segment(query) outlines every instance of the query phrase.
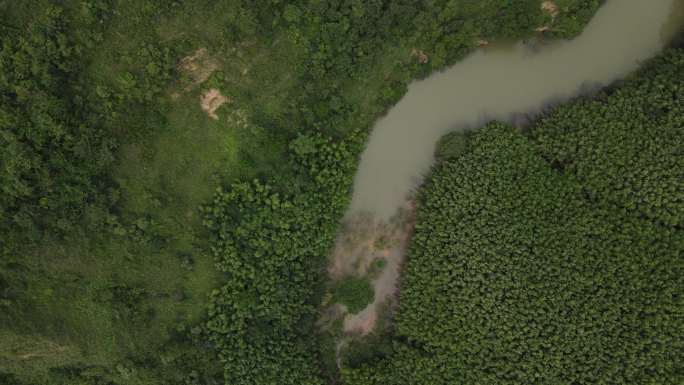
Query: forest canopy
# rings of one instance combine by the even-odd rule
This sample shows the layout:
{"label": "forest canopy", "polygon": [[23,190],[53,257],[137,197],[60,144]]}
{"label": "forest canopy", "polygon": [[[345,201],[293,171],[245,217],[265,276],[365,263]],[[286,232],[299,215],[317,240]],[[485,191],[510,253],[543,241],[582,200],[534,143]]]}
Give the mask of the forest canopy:
{"label": "forest canopy", "polygon": [[[197,0],[0,0],[0,383],[11,385],[118,385],[317,384],[455,383],[488,379],[513,382],[539,372],[554,377],[566,369],[580,382],[600,371],[609,379],[643,379],[677,374],[675,355],[681,326],[667,320],[681,305],[674,289],[682,286],[676,252],[682,249],[681,129],[682,55],[678,50],[664,55],[624,85],[562,107],[535,123],[526,134],[496,123],[471,136],[453,136],[442,141],[441,161],[422,192],[416,234],[405,276],[395,334],[377,358],[362,343],[356,346],[364,360],[348,358],[342,375],[323,356],[315,322],[326,279],[325,263],[349,199],[358,160],[373,123],[404,95],[410,82],[455,63],[479,46],[500,40],[531,38],[573,38],[600,7],[601,0],[557,0],[558,13],[545,11],[538,0],[368,0],[223,1]],[[366,281],[338,289],[336,298],[357,310],[373,298]],[[590,355],[634,362],[632,372],[602,366]],[[209,93],[223,101],[208,115],[200,104]],[[526,354],[555,354],[556,362],[541,362]],[[599,338],[595,318],[613,327]],[[495,301],[504,301],[521,314],[507,314]],[[548,342],[550,337],[567,343],[567,352]],[[629,344],[616,344],[616,335],[629,335]],[[551,215],[560,219],[553,227],[543,221]],[[511,212],[526,220],[513,221],[502,214]],[[456,292],[448,298],[435,293],[436,289]],[[561,293],[572,305],[549,296]]]}

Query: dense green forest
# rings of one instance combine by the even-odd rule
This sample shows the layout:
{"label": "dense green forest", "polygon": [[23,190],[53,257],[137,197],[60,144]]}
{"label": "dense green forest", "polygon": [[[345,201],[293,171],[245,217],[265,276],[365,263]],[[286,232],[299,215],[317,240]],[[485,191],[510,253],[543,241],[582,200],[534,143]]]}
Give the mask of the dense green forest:
{"label": "dense green forest", "polygon": [[469,134],[451,134],[441,141],[437,155],[440,160],[420,193],[414,237],[404,272],[392,351],[344,370],[345,384],[678,384],[684,382],[682,308],[684,229],[684,49],[670,49],[641,70],[617,86],[552,110],[523,132],[496,122]]}
{"label": "dense green forest", "polygon": [[[560,14],[552,16],[540,9],[540,0],[330,0],[268,1],[150,0],[0,0],[0,383],[11,385],[94,385],[325,384],[340,380],[321,356],[314,324],[324,285],[326,259],[350,195],[352,178],[369,129],[406,91],[408,83],[458,61],[483,42],[536,36],[541,25],[547,38],[568,38],[577,34],[600,5],[601,0],[556,0]],[[470,140],[446,140],[442,160],[422,195],[415,241],[411,251],[392,350],[383,348],[384,359],[354,360],[344,375],[345,383],[450,383],[456,373],[464,384],[486,377],[502,383],[570,370],[579,382],[600,371],[607,379],[682,378],[675,360],[682,326],[669,321],[680,307],[677,250],[682,250],[681,129],[682,55],[672,51],[622,87],[563,107],[543,119],[524,135],[494,124]],[[199,100],[210,89],[219,90],[226,100],[213,119],[202,110]],[[574,311],[550,296],[558,291],[592,313],[567,313],[563,325],[553,324],[553,313]],[[511,306],[524,314],[482,313],[494,298],[510,296]],[[610,358],[635,364],[629,374],[600,364]],[[353,292],[369,297],[367,286],[338,289],[340,299]],[[590,314],[613,326],[605,336],[596,336],[596,320]],[[452,284],[455,294],[446,298],[430,292]],[[473,215],[495,202],[499,203],[476,224]],[[528,355],[557,354],[555,362],[541,362]],[[572,266],[573,275],[550,281],[565,266]],[[513,223],[499,214],[512,209],[522,219]],[[475,258],[464,268],[475,247],[490,251]],[[468,290],[482,290],[481,303],[473,303]],[[424,236],[428,227],[444,228],[441,236]],[[587,292],[601,292],[594,302],[582,302]],[[504,277],[496,288],[482,285],[494,277]],[[541,221],[552,215],[560,219],[552,227]],[[436,301],[429,310],[421,300],[427,295]],[[630,336],[627,344],[615,344],[617,336]],[[501,249],[511,246],[516,254],[504,254]],[[504,363],[519,358],[514,370]]]}

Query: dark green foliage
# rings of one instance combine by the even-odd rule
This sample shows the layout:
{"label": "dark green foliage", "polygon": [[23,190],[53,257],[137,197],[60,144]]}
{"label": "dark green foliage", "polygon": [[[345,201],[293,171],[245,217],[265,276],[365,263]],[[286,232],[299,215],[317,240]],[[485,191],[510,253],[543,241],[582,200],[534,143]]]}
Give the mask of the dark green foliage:
{"label": "dark green foliage", "polygon": [[384,335],[380,336],[369,336],[362,339],[352,339],[343,349],[341,357],[343,366],[349,368],[356,368],[365,365],[369,365],[392,355],[393,353],[393,342],[390,335]]}
{"label": "dark green foliage", "polygon": [[354,314],[359,312],[372,302],[374,297],[374,291],[370,283],[367,278],[350,277],[337,282],[332,292],[333,297],[333,301],[345,305],[350,313]]}
{"label": "dark green foliage", "polygon": [[375,327],[370,333],[363,336],[347,336],[340,348],[339,356],[341,368],[357,368],[372,365],[383,362],[386,358],[392,357],[395,351],[395,345],[393,335],[392,318],[393,312],[392,305],[388,302],[379,304],[378,317]]}
{"label": "dark green foliage", "polygon": [[17,380],[16,379],[14,375],[1,372],[0,373],[0,379],[1,383],[8,385],[21,385],[21,383]]}
{"label": "dark green foliage", "polygon": [[327,252],[334,236],[336,220],[341,216],[346,206],[357,152],[363,136],[351,136],[346,143],[334,143],[316,135],[301,137],[293,142],[292,150],[302,177],[312,181],[300,186],[296,195],[284,195],[276,192],[269,186],[257,181],[232,185],[229,191],[218,191],[212,205],[205,207],[206,224],[215,236],[213,251],[219,269],[226,275],[226,285],[212,293],[209,317],[206,327],[209,339],[216,347],[225,365],[226,382],[232,384],[320,384],[311,331],[315,313],[314,290],[322,278]]}
{"label": "dark green foliage", "polygon": [[70,98],[69,88],[77,70],[80,47],[66,32],[66,21],[60,8],[51,6],[41,12],[41,16],[26,27],[22,34],[3,34],[0,55],[0,146],[3,150],[0,156],[0,185],[2,189],[0,200],[0,230],[10,239],[14,237],[40,239],[43,231],[67,232],[89,205],[107,205],[106,199],[101,193],[104,173],[112,161],[113,140],[97,127],[93,127],[85,118],[83,107]]}
{"label": "dark green foliage", "polygon": [[2,196],[0,200],[0,223],[3,233],[18,241],[66,235],[77,230],[76,226],[84,219],[91,225],[101,225],[107,218],[109,208],[117,202],[109,193],[116,189],[108,174],[115,159],[114,153],[123,133],[139,135],[138,129],[150,125],[148,121],[141,121],[142,116],[154,116],[159,113],[139,107],[153,101],[171,77],[175,61],[169,49],[150,44],[138,49],[134,57],[123,56],[127,66],[145,69],[133,72],[124,71],[111,85],[92,80],[94,84],[83,84],[88,52],[102,39],[103,23],[111,11],[105,3],[85,2],[80,14],[83,30],[73,28],[73,16],[62,7],[50,5],[38,10],[36,17],[15,33],[3,34],[0,55],[0,143],[2,147],[0,181]]}
{"label": "dark green foliage", "polygon": [[[681,114],[684,51],[671,51],[658,58],[624,84],[594,100],[579,100],[552,112],[532,128],[530,139],[510,127],[493,123],[474,134],[465,153],[436,165],[420,197],[415,234],[404,271],[393,355],[382,362],[343,372],[347,384],[531,384],[620,384],[681,383],[684,368],[679,358],[683,348],[684,323],[675,316],[684,305],[677,293],[684,283],[681,273],[684,231],[668,218],[684,218],[684,209],[676,204],[682,169],[677,154],[684,142]],[[660,175],[661,180],[643,184],[630,176]],[[644,194],[662,205],[653,206],[634,204]]]}
{"label": "dark green foliage", "polygon": [[628,212],[635,212],[669,226],[684,226],[684,140],[682,134],[684,122],[684,56],[681,52],[673,50],[661,56],[621,87],[603,94],[593,100],[585,100],[560,107],[534,127],[531,136],[546,159],[565,173],[574,175],[582,183],[585,190],[593,199],[612,204]]}
{"label": "dark green foliage", "polygon": [[467,150],[469,133],[465,132],[454,132],[446,135],[440,139],[436,146],[435,156],[438,161],[451,160],[457,158]]}

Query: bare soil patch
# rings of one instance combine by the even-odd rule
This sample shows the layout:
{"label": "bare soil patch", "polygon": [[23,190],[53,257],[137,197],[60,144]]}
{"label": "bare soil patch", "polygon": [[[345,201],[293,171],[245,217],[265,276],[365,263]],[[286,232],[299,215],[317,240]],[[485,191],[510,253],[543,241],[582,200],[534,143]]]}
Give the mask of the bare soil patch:
{"label": "bare soil patch", "polygon": [[[541,4],[541,10],[551,16],[551,24],[553,23],[560,12],[560,10],[558,6],[555,2],[551,1],[543,1]],[[544,32],[552,30],[552,25],[542,25],[535,29],[536,32]]]}
{"label": "bare soil patch", "polygon": [[536,28],[535,27],[535,31],[540,32],[544,32],[552,30],[552,25],[556,18],[560,12],[557,4],[552,1],[543,1],[541,4],[541,11],[545,12],[551,16],[551,23],[547,25],[543,25]]}
{"label": "bare soil patch", "polygon": [[185,57],[179,62],[178,67],[179,72],[189,78],[189,83],[184,87],[185,91],[189,91],[191,89],[207,80],[211,75],[215,71],[219,68],[218,62],[209,55],[206,48],[200,48],[191,55]]}
{"label": "bare soil patch", "polygon": [[424,51],[417,49],[413,48],[415,49],[412,49],[411,54],[412,57],[416,57],[421,64],[425,64],[429,62],[429,57]]}
{"label": "bare soil patch", "polygon": [[[357,314],[345,314],[343,329],[345,333],[364,336],[371,332],[376,326],[380,310],[387,310],[387,303],[392,309],[396,303],[401,266],[405,257],[406,249],[414,224],[414,202],[407,202],[397,215],[388,222],[379,221],[370,214],[358,214],[348,219],[336,241],[328,271],[330,276],[335,281],[347,276],[369,277],[374,290],[374,301]],[[382,267],[375,272],[373,267],[377,265],[376,261],[383,261]]]}
{"label": "bare soil patch", "polygon": [[213,119],[217,120],[219,119],[216,113],[219,107],[226,103],[230,101],[230,99],[222,94],[219,90],[212,88],[207,91],[200,96],[200,104],[202,109]]}
{"label": "bare soil patch", "polygon": [[554,18],[560,13],[560,10],[558,6],[555,2],[551,1],[543,1],[541,5],[541,9],[546,12]]}

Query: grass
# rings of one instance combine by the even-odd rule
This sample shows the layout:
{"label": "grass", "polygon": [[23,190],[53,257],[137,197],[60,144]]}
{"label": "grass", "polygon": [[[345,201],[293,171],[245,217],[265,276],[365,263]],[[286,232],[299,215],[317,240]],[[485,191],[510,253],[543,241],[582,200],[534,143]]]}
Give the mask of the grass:
{"label": "grass", "polygon": [[[136,55],[140,47],[152,42],[173,45],[178,59],[193,52],[202,43],[220,64],[219,71],[204,84],[185,92],[179,83],[172,84],[155,103],[162,114],[160,121],[119,148],[112,176],[119,186],[118,221],[127,234],[81,232],[71,234],[70,239],[41,245],[22,258],[32,260],[34,270],[43,272],[40,279],[31,282],[16,314],[22,322],[13,322],[0,336],[0,366],[20,365],[13,372],[41,381],[49,367],[74,365],[131,366],[130,361],[158,360],[160,348],[171,341],[178,326],[196,324],[204,316],[209,292],[220,285],[221,277],[205,247],[209,243],[197,208],[210,200],[216,187],[237,180],[287,172],[287,143],[293,132],[286,129],[265,129],[258,124],[259,117],[270,120],[283,114],[288,109],[296,78],[290,65],[297,57],[282,38],[280,44],[266,41],[233,44],[226,38],[225,17],[239,11],[224,5],[218,13],[209,2],[195,2],[186,9],[159,15],[152,12],[148,1],[121,1],[98,47],[91,52],[83,75],[88,83],[113,84],[124,72],[137,70]],[[219,120],[210,119],[199,107],[199,94],[210,85],[218,88],[233,101],[219,110]],[[65,346],[63,354],[37,354],[25,362],[17,358],[23,354],[47,351],[44,346]],[[140,292],[131,305],[116,297],[117,287]],[[21,20],[31,17],[30,8],[6,6]],[[65,3],[68,12],[81,12],[77,1]],[[143,373],[128,379],[127,384],[145,383]],[[175,91],[181,95],[176,99],[170,97]],[[283,128],[290,125],[283,119]]]}

